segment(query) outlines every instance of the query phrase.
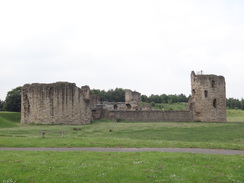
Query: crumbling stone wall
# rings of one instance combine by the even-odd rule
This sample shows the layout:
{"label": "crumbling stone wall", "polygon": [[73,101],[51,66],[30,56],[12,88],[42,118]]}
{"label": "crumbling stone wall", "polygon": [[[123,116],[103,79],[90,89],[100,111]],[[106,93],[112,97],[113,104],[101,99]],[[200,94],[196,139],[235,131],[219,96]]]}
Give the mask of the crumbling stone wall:
{"label": "crumbling stone wall", "polygon": [[226,122],[226,98],[225,79],[223,76],[209,75],[197,75],[192,70],[191,76],[191,80],[192,96],[188,103],[189,105],[189,110],[192,111],[193,115],[193,120],[196,121],[220,122]]}
{"label": "crumbling stone wall", "polygon": [[97,108],[97,105],[101,104],[100,103],[100,96],[98,95],[90,95],[90,107],[92,110]]}
{"label": "crumbling stone wall", "polygon": [[142,103],[141,102],[141,94],[138,92],[134,91],[134,92],[128,89],[126,89],[125,92],[125,102],[127,103],[134,102],[138,104]]}
{"label": "crumbling stone wall", "polygon": [[21,123],[54,124],[86,124],[93,120],[105,118],[117,121],[119,120],[136,121],[201,121],[226,122],[226,101],[225,80],[223,76],[209,75],[197,75],[192,71],[191,78],[192,96],[188,103],[189,107],[189,111],[167,111],[153,110],[146,106],[141,106],[141,94],[130,90],[125,90],[125,102],[119,102],[115,103],[109,102],[105,102],[101,104],[99,96],[91,96],[89,86],[85,86],[78,88],[74,83],[60,82],[49,84],[27,84],[22,87],[21,114]]}
{"label": "crumbling stone wall", "polygon": [[158,110],[144,111],[118,111],[112,110],[114,111],[103,111],[103,118],[109,119],[114,121],[127,120],[125,121],[141,122],[139,121],[146,122],[153,122],[172,121],[182,121],[186,122],[189,121],[193,121],[192,113],[189,111],[162,111]]}
{"label": "crumbling stone wall", "polygon": [[136,110],[140,110],[140,105],[139,105],[136,103],[130,102],[132,103],[118,102],[104,102],[99,106],[102,106],[103,109],[110,110],[116,110],[120,111],[121,109],[121,111],[126,110],[130,110],[134,111]]}
{"label": "crumbling stone wall", "polygon": [[85,124],[90,123],[91,119],[90,99],[89,94],[89,86],[85,86],[81,89],[77,87],[74,83],[60,82],[50,84],[27,84],[23,86],[22,91],[22,96],[21,122],[24,123],[52,124]]}
{"label": "crumbling stone wall", "polygon": [[134,111],[137,110],[141,110],[141,94],[138,92],[132,91],[128,89],[126,89],[125,92],[125,101],[117,102],[109,102],[105,101],[100,104],[99,103],[99,108],[102,108],[106,110],[117,110],[121,111],[126,110],[130,110]]}

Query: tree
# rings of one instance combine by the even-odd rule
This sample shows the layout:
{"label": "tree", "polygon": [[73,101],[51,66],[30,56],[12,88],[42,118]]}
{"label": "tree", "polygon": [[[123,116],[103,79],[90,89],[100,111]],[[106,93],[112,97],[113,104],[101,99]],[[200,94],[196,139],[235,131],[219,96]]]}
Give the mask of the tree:
{"label": "tree", "polygon": [[94,89],[90,90],[90,94],[94,95],[93,94],[101,96],[100,97],[101,101],[116,102],[121,102],[125,101],[125,90],[121,88],[116,88],[115,90],[111,89],[107,91],[96,89]]}
{"label": "tree", "polygon": [[7,93],[7,96],[4,103],[3,108],[6,111],[11,111],[20,112],[21,110],[21,87],[18,87],[12,90]]}
{"label": "tree", "polygon": [[241,102],[241,109],[244,110],[244,99],[242,97]]}
{"label": "tree", "polygon": [[3,105],[4,101],[0,100],[0,111],[3,110]]}
{"label": "tree", "polygon": [[160,96],[162,100],[162,103],[168,103],[168,96],[166,94],[163,94],[161,95]]}
{"label": "tree", "polygon": [[144,102],[148,103],[149,101],[147,96],[145,95],[141,95],[141,99],[143,103]]}

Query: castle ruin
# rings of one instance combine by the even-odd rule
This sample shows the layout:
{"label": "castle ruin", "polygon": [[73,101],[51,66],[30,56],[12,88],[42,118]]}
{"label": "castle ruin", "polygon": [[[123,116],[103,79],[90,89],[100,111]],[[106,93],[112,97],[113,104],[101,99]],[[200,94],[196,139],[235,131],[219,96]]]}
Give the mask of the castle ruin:
{"label": "castle ruin", "polygon": [[209,75],[197,75],[192,70],[191,76],[191,80],[192,96],[188,103],[189,105],[189,110],[192,111],[193,117],[193,121],[203,121],[222,122],[226,122],[226,98],[225,79],[223,76]]}
{"label": "castle ruin", "polygon": [[85,86],[78,88],[74,83],[60,82],[50,84],[37,84],[37,83],[24,85],[22,89],[21,110],[21,122],[24,123],[47,124],[85,124],[90,123],[91,119],[90,98],[89,90],[89,86]]}
{"label": "castle ruin", "polygon": [[209,75],[196,75],[193,71],[191,74],[191,80],[192,96],[188,103],[189,108],[185,111],[169,111],[153,110],[148,107],[141,106],[141,93],[129,90],[125,90],[125,102],[100,102],[100,97],[95,95],[90,95],[90,90],[89,86],[78,87],[73,83],[63,82],[59,82],[51,84],[39,84],[37,83],[24,85],[22,89],[21,112],[21,122],[24,123],[47,124],[87,124],[94,120],[105,118],[116,121],[122,120],[133,121],[197,121],[220,122],[226,122],[226,103],[225,80],[223,76]]}

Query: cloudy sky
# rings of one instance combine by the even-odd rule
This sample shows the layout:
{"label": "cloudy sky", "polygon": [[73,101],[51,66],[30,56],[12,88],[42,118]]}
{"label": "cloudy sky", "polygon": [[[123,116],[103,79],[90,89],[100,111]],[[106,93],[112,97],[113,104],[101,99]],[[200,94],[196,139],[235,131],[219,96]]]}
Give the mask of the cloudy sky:
{"label": "cloudy sky", "polygon": [[91,89],[115,89],[116,87],[132,89],[147,95],[154,94],[190,94],[190,74],[193,69],[195,72],[203,70],[204,74],[213,74],[225,76],[226,80],[227,98],[232,97],[241,99],[244,95],[244,0],[88,0],[43,0],[39,1],[27,0],[6,0],[0,2],[0,99],[4,100],[8,91],[28,83],[50,83],[58,81],[74,82],[78,86],[89,85]]}

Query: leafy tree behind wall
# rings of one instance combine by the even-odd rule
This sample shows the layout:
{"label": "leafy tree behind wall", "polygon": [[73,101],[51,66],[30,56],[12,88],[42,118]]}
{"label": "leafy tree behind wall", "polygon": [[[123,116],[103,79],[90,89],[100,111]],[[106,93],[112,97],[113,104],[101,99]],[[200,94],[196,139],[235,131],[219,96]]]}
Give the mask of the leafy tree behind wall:
{"label": "leafy tree behind wall", "polygon": [[229,98],[229,100],[228,98],[226,102],[227,108],[232,109],[240,109],[244,110],[244,99],[242,98],[241,100],[233,98]]}
{"label": "leafy tree behind wall", "polygon": [[107,91],[103,90],[95,89],[90,90],[90,94],[93,95],[95,94],[100,96],[101,101],[116,102],[124,102],[125,100],[125,90],[121,88],[116,88],[115,90],[111,89]]}
{"label": "leafy tree behind wall", "polygon": [[3,110],[3,102],[5,101],[0,100],[0,111]]}
{"label": "leafy tree behind wall", "polygon": [[154,102],[155,103],[168,103],[172,104],[173,103],[184,102],[188,102],[188,101],[190,97],[191,96],[186,97],[184,94],[176,95],[165,95],[167,94],[155,95],[153,94],[148,97],[146,95],[142,95],[141,98],[142,98],[142,102],[150,103]]}
{"label": "leafy tree behind wall", "polygon": [[3,110],[8,111],[20,112],[21,110],[21,87],[18,87],[8,92],[3,106]]}

